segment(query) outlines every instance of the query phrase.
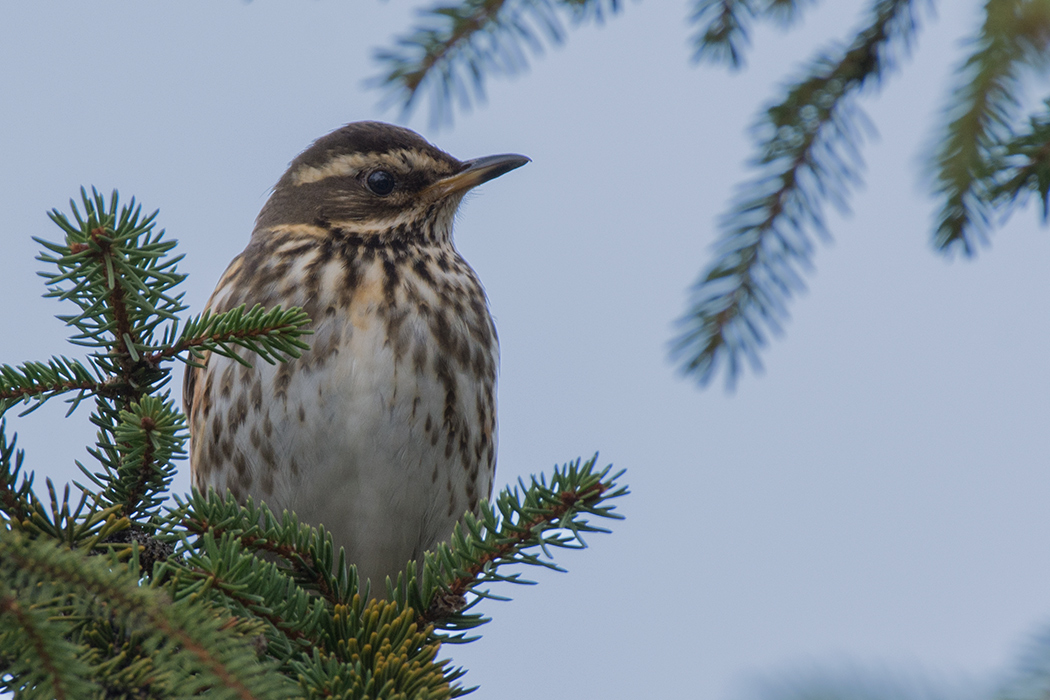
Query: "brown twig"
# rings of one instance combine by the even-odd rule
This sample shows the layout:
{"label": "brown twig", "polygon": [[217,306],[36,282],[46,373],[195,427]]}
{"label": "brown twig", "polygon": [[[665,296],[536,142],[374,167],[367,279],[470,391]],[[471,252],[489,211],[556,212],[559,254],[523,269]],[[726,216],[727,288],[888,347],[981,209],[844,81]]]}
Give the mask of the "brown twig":
{"label": "brown twig", "polygon": [[[559,494],[559,504],[544,514],[539,514],[528,520],[515,523],[513,527],[515,531],[510,540],[495,547],[481,556],[476,563],[467,568],[467,575],[455,578],[448,586],[436,594],[435,598],[462,597],[469,589],[487,564],[505,557],[533,536],[533,529],[540,525],[556,521],[562,517],[579,503],[599,499],[612,485],[599,482],[581,492],[573,491],[564,491]],[[419,624],[422,626],[440,619],[445,616],[440,614],[441,605],[432,605],[419,616]]]}

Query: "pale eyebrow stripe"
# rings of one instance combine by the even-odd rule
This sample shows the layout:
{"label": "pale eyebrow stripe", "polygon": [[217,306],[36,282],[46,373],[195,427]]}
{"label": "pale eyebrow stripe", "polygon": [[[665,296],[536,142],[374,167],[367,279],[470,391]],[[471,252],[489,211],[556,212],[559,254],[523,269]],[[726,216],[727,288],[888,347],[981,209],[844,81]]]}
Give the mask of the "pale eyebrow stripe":
{"label": "pale eyebrow stripe", "polygon": [[438,160],[425,153],[413,150],[400,150],[382,154],[368,153],[339,154],[319,166],[303,166],[292,174],[291,180],[293,187],[317,182],[332,177],[355,176],[367,167],[377,167],[386,166],[401,173],[405,169],[422,169],[443,171],[448,169],[448,164]]}
{"label": "pale eyebrow stripe", "polygon": [[292,176],[292,185],[297,186],[317,182],[326,178],[353,175],[360,171],[365,164],[376,159],[366,154],[354,153],[356,154],[345,154],[336,156],[320,166],[305,166],[298,169]]}

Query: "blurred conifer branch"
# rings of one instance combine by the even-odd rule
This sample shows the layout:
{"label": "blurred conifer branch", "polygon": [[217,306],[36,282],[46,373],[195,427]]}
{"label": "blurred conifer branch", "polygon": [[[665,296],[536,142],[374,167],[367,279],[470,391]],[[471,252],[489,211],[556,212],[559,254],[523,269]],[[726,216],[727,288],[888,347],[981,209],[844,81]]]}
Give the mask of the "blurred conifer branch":
{"label": "blurred conifer branch", "polygon": [[196,492],[168,507],[164,502],[187,440],[184,418],[165,390],[173,362],[192,362],[210,352],[232,356],[242,347],[270,362],[286,361],[305,349],[308,319],[301,309],[236,309],[220,314],[204,313],[179,325],[183,306],[173,242],[154,230],[155,214],[143,218],[134,201],[120,208],[117,198],[82,191],[82,204],[71,203],[71,217],[53,210],[50,217],[66,233],[63,243],[43,242],[48,295],[75,303],[80,312],[59,317],[73,329],[72,342],[90,349],[85,361],[63,358],[0,367],[0,415],[23,403],[27,413],[52,398],[65,395],[73,408],[91,398],[98,442],[87,451],[99,465],[93,470],[79,464],[87,481],[59,489],[47,478],[42,494],[25,468],[25,456],[0,419],[0,692],[13,690],[18,698],[206,697],[223,698],[451,698],[468,692],[457,682],[465,672],[437,658],[442,643],[470,641],[463,632],[487,621],[472,609],[489,596],[488,583],[521,582],[516,574],[499,573],[509,564],[527,564],[558,568],[550,559],[551,548],[583,547],[583,533],[608,531],[589,523],[595,518],[619,518],[608,501],[627,493],[610,469],[576,461],[526,486],[504,492],[435,553],[428,554],[421,573],[412,562],[396,582],[387,582],[387,602],[360,592],[355,570],[323,529],[299,523],[292,514],[273,515],[264,506]]}
{"label": "blurred conifer branch", "polygon": [[1024,644],[1020,653],[1004,672],[998,671],[990,678],[983,680],[970,674],[953,682],[945,678],[943,674],[929,675],[915,669],[897,670],[884,666],[868,669],[851,664],[822,668],[796,669],[789,673],[775,672],[763,676],[745,696],[757,700],[960,700],[1033,700],[1050,697],[1050,630],[1045,627]]}
{"label": "blurred conifer branch", "polygon": [[[79,698],[125,696],[144,697],[188,697],[207,692],[209,698],[292,698],[295,683],[273,672],[274,662],[259,660],[244,636],[258,633],[259,624],[192,601],[173,604],[160,588],[140,584],[137,558],[130,567],[109,556],[89,557],[63,543],[5,526],[0,535],[0,657],[6,662],[4,686],[27,698]],[[139,657],[131,665],[122,656]]]}
{"label": "blurred conifer branch", "polygon": [[694,61],[724,62],[734,68],[741,68],[744,64],[744,52],[750,44],[750,34],[752,26],[756,20],[770,21],[785,28],[801,16],[803,6],[812,2],[812,0],[695,0],[688,21],[699,29],[694,36]]}
{"label": "blurred conifer branch", "polygon": [[467,110],[477,100],[484,100],[487,75],[512,76],[528,68],[528,53],[542,54],[544,42],[559,44],[564,40],[566,19],[575,26],[591,21],[601,23],[607,14],[618,13],[623,0],[466,0],[460,4],[443,4],[420,10],[418,24],[410,33],[396,39],[394,47],[377,50],[374,55],[383,73],[372,82],[388,91],[387,102],[400,107],[406,116],[415,106],[421,94],[429,94],[432,124],[452,121],[454,103]]}
{"label": "blurred conifer branch", "polygon": [[913,0],[882,0],[873,6],[872,15],[848,46],[823,51],[760,119],[754,130],[759,150],[752,163],[760,174],[739,188],[737,200],[719,224],[722,232],[715,248],[715,260],[692,289],[690,306],[680,323],[682,329],[672,348],[675,356],[680,359],[683,371],[706,384],[725,362],[725,379],[731,384],[740,376],[744,359],[759,369],[758,351],[766,342],[768,333],[779,333],[787,315],[786,302],[804,287],[803,274],[810,269],[814,250],[813,233],[827,237],[822,210],[826,201],[844,208],[849,186],[857,181],[861,162],[859,150],[866,121],[855,100],[862,89],[877,87],[911,44],[916,28]]}
{"label": "blurred conifer branch", "polygon": [[1028,127],[1005,141],[1002,147],[1003,166],[991,191],[991,196],[996,205],[1009,212],[1015,204],[1023,203],[1027,196],[1033,192],[1039,195],[1042,207],[1042,219],[1045,224],[1050,216],[1050,100],[1046,100],[1041,112],[1030,117]]}
{"label": "blurred conifer branch", "polygon": [[[781,332],[791,298],[804,287],[804,275],[811,269],[816,237],[827,237],[822,213],[827,202],[845,209],[850,187],[858,181],[861,165],[859,151],[868,125],[856,102],[859,95],[876,92],[915,42],[920,7],[932,6],[932,0],[869,0],[864,21],[847,42],[820,51],[762,114],[753,132],[758,152],[750,164],[757,174],[741,186],[727,214],[722,217],[713,259],[691,291],[689,304],[671,351],[683,372],[705,386],[721,371],[731,388],[747,367],[760,368],[759,354],[770,335]],[[1050,101],[1026,120],[1018,118],[1024,101],[1024,76],[1046,69],[1050,42],[1050,4],[1044,0],[986,0],[982,22],[955,77],[956,86],[947,101],[937,142],[929,159],[931,185],[941,204],[933,237],[936,250],[973,255],[991,227],[1037,192],[1043,203],[1044,221],[1050,206]],[[398,39],[394,48],[376,52],[384,74],[376,80],[396,103],[411,108],[423,92],[430,94],[432,114],[450,120],[455,101],[468,107],[472,95],[480,96],[487,76],[517,73],[527,66],[524,46],[539,54],[544,36],[551,44],[563,40],[563,15],[576,23],[620,11],[621,3],[595,0],[467,1],[425,9],[415,31]],[[693,59],[741,67],[755,23],[766,22],[785,28],[800,19],[810,0],[691,0],[687,22],[693,27]]]}
{"label": "blurred conifer branch", "polygon": [[1017,112],[1023,101],[1021,80],[1026,69],[1046,69],[1050,39],[1050,3],[1040,0],[987,0],[983,26],[969,44],[972,52],[957,73],[957,83],[946,111],[948,124],[937,148],[933,165],[935,189],[942,203],[934,236],[934,246],[946,252],[957,250],[968,256],[976,253],[978,244],[987,242],[987,232],[996,209],[1008,210],[1023,191],[1033,189],[1040,191],[1045,203],[1048,189],[1039,180],[1039,173],[1046,171],[1044,150],[1050,142],[1033,143],[1033,139],[1047,134],[1036,125],[1047,122],[1047,113],[1033,118],[1031,131],[1017,135]]}

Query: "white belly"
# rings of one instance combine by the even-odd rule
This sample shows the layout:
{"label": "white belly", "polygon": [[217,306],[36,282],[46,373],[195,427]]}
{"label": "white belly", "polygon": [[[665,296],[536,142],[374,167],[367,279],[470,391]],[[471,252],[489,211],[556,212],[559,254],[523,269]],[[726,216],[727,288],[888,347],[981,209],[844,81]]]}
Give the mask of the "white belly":
{"label": "white belly", "polygon": [[[313,349],[298,360],[272,366],[256,358],[250,371],[231,360],[213,355],[209,359],[211,411],[223,420],[222,432],[200,439],[196,430],[193,449],[195,467],[195,485],[265,502],[278,516],[284,509],[296,513],[302,522],[325,526],[363,578],[372,578],[373,593],[383,593],[383,577],[396,575],[408,563],[451,535],[455,522],[490,494],[496,449],[494,371],[490,381],[480,381],[472,369],[439,358],[426,319],[410,313],[402,323],[397,358],[383,321],[366,309],[350,316],[322,313],[310,342]],[[435,367],[447,368],[443,378]]]}

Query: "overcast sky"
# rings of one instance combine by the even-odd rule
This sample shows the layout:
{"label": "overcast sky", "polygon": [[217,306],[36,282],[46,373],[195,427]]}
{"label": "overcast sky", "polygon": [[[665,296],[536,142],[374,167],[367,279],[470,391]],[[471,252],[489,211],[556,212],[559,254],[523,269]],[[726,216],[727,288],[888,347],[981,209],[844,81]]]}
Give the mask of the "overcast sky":
{"label": "overcast sky", "polygon": [[[497,591],[516,600],[483,608],[494,619],[479,642],[449,651],[485,699],[682,696],[729,700],[747,695],[756,678],[790,678],[802,670],[860,668],[954,683],[993,680],[1048,618],[1050,567],[1050,324],[1050,242],[1032,207],[1011,219],[975,261],[948,262],[928,244],[934,205],[918,175],[963,38],[976,27],[978,2],[943,2],[939,19],[927,18],[913,58],[877,99],[864,102],[880,136],[865,148],[867,185],[854,197],[852,215],[829,217],[834,243],[819,250],[809,292],[794,304],[786,335],[765,352],[766,373],[744,378],[735,394],[698,390],[667,362],[667,345],[690,283],[708,260],[717,222],[750,155],[746,127],[780,84],[818,44],[847,35],[865,1],[820,3],[792,33],[759,30],[746,72],[690,65],[686,2],[633,2],[603,27],[577,30],[518,79],[491,82],[488,102],[440,131],[429,129],[425,109],[407,123],[459,158],[518,151],[534,162],[484,187],[460,210],[456,243],[486,285],[502,342],[498,485],[599,450],[602,461],[626,468],[631,491],[611,536],[591,536],[589,550],[560,558],[569,574],[533,573],[540,586]],[[44,213],[91,185],[137,197],[181,245],[188,303],[198,313],[227,263],[246,243],[256,214],[289,161],[315,138],[351,120],[398,120],[363,83],[377,72],[371,53],[410,26],[413,5],[399,1],[7,2],[0,25],[0,209],[4,214],[0,280],[0,363],[79,353],[54,315],[69,310],[43,298],[34,236],[59,237]],[[66,483],[94,437],[86,407],[64,422],[60,404],[11,422],[36,474]],[[187,464],[174,489],[188,490]]]}

